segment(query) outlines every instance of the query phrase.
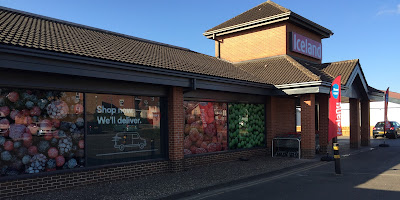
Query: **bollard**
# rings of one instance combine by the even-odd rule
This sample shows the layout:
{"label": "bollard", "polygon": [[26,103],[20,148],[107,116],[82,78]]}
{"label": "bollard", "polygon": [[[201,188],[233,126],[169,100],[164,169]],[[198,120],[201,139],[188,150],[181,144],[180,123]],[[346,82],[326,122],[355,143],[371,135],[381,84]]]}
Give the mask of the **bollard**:
{"label": "bollard", "polygon": [[341,174],[340,158],[339,149],[339,144],[337,142],[337,138],[335,138],[337,137],[333,138],[333,147],[334,153],[335,169],[335,173],[337,174]]}

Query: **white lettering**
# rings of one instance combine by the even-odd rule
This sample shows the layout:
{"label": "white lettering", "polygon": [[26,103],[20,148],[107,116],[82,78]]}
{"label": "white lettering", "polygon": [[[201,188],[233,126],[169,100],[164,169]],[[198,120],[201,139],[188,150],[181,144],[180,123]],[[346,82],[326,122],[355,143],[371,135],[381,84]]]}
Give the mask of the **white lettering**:
{"label": "white lettering", "polygon": [[[315,45],[312,46],[313,50],[313,55],[316,55],[317,53],[317,46]],[[320,56],[316,56],[319,57],[320,59]]]}
{"label": "white lettering", "polygon": [[297,47],[297,50],[300,51],[299,47],[300,45],[299,44],[301,41],[299,38],[296,43]]}
{"label": "white lettering", "polygon": [[306,46],[304,41],[301,41],[301,50],[303,53],[307,53],[306,52],[305,46]]}
{"label": "white lettering", "polygon": [[342,103],[338,102],[336,104],[336,110],[335,108],[336,112],[336,121],[339,134],[340,132],[341,134],[341,127],[340,129],[341,125],[341,104]]}
{"label": "white lettering", "polygon": [[97,106],[97,113],[102,113],[102,107],[101,106]]}
{"label": "white lettering", "polygon": [[297,35],[297,33],[293,32],[292,33],[292,51],[293,51],[307,55],[315,58],[320,59],[322,58],[322,47],[321,43],[320,43],[308,38],[301,35]]}
{"label": "white lettering", "polygon": [[118,113],[130,114],[134,113],[135,110],[133,109],[120,109],[119,108]]}
{"label": "white lettering", "polygon": [[112,115],[116,113],[117,111],[117,109],[115,108],[106,108],[103,106],[97,106],[97,113],[107,113]]}
{"label": "white lettering", "polygon": [[142,123],[140,119],[132,118],[128,117],[124,118],[120,117],[117,121],[118,124],[140,124]]}
{"label": "white lettering", "polygon": [[112,118],[110,118],[98,116],[97,118],[98,124],[109,124],[113,121]]}
{"label": "white lettering", "polygon": [[316,52],[316,56],[320,59],[322,58],[322,52],[321,45],[318,46],[320,47],[318,47]]}

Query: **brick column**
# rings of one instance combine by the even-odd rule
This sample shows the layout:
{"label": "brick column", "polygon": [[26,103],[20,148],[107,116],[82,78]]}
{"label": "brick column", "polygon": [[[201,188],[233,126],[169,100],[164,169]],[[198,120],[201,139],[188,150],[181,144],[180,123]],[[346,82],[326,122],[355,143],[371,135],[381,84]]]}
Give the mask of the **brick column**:
{"label": "brick column", "polygon": [[326,154],[329,150],[328,136],[329,116],[329,95],[327,94],[320,94],[318,95],[319,109],[319,140],[320,150],[320,154]]}
{"label": "brick column", "polygon": [[183,143],[184,139],[184,118],[183,95],[183,88],[179,87],[171,87],[169,91],[168,98],[168,124],[169,132],[168,136],[169,142],[169,148],[170,170],[173,172],[175,172],[183,170],[183,163],[184,153],[183,151],[184,147]]}
{"label": "brick column", "polygon": [[273,138],[278,134],[288,133],[296,131],[296,123],[295,116],[296,112],[295,107],[295,102],[296,104],[295,98],[268,97],[265,113],[266,115],[266,147],[267,145],[269,155],[271,155],[271,147]]}
{"label": "brick column", "polygon": [[265,126],[266,128],[266,145],[268,153],[270,154],[272,150],[272,140],[275,136],[276,132],[274,124],[275,116],[277,115],[275,106],[273,106],[275,101],[274,100],[275,97],[268,97],[266,104],[265,114],[266,116]]}
{"label": "brick column", "polygon": [[370,144],[370,104],[369,100],[362,100],[361,103],[361,146],[369,146]]}
{"label": "brick column", "polygon": [[360,101],[357,99],[350,98],[350,148],[359,148],[360,142]]}
{"label": "brick column", "polygon": [[315,94],[305,94],[300,97],[301,111],[301,131],[302,129],[301,136],[301,154],[303,158],[314,158],[315,156]]}

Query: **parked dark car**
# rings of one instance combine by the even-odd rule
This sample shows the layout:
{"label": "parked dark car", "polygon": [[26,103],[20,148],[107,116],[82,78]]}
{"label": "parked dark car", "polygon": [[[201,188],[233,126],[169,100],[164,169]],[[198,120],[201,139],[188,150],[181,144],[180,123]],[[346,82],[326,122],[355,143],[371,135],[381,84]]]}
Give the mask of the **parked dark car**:
{"label": "parked dark car", "polygon": [[[389,121],[389,122],[391,126],[387,131],[386,129],[386,137],[389,138],[395,139],[399,137],[400,131],[400,124],[397,122],[393,121]],[[382,137],[384,137],[384,122],[378,122],[373,129],[373,138]]]}

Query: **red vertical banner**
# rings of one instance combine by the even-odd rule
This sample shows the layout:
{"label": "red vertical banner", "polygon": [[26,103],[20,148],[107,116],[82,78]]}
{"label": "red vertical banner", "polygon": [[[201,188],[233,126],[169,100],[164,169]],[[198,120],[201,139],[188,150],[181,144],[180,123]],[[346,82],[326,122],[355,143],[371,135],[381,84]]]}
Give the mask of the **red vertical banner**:
{"label": "red vertical banner", "polygon": [[385,93],[385,100],[384,104],[385,102],[384,109],[384,119],[385,127],[384,125],[385,133],[389,128],[390,130],[391,126],[388,120],[387,113],[388,113],[388,109],[389,95],[389,89],[388,87]]}
{"label": "red vertical banner", "polygon": [[335,137],[340,136],[342,135],[341,116],[341,76],[337,76],[332,83],[330,91],[329,106],[329,124],[328,141]]}

